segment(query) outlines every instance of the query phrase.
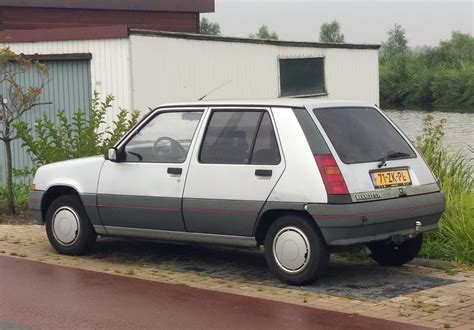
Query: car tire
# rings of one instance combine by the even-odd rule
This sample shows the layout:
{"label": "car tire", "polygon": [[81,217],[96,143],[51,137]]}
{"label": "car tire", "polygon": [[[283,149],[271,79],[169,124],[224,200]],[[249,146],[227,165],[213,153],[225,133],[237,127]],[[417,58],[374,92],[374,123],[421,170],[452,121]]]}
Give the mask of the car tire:
{"label": "car tire", "polygon": [[265,251],[265,257],[270,270],[283,282],[292,285],[303,285],[312,283],[320,277],[327,269],[329,262],[329,252],[323,237],[316,225],[313,221],[302,216],[296,215],[286,215],[280,217],[271,225],[266,234],[264,243]]}
{"label": "car tire", "polygon": [[382,265],[391,266],[400,266],[413,260],[418,254],[422,247],[423,237],[422,232],[413,238],[409,239],[398,245],[392,242],[386,241],[382,241],[374,242],[367,244],[367,246],[371,252],[372,259]]}
{"label": "car tire", "polygon": [[93,247],[96,241],[97,235],[89,219],[79,198],[73,195],[64,195],[53,201],[47,211],[45,224],[48,238],[55,250],[61,254],[70,255],[83,255],[90,251]]}

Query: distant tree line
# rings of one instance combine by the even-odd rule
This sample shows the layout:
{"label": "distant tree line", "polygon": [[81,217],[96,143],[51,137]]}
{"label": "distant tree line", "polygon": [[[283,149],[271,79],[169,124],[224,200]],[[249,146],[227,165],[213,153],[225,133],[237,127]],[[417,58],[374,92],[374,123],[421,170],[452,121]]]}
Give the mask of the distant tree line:
{"label": "distant tree line", "polygon": [[380,55],[380,93],[382,106],[405,107],[441,108],[474,111],[474,39],[471,35],[453,31],[450,40],[440,42],[437,47],[425,47],[415,50],[409,48],[404,29],[400,25],[396,25],[388,33],[388,40],[382,44]]}
{"label": "distant tree line", "polygon": [[220,25],[217,23],[210,22],[206,17],[202,17],[200,23],[200,34],[217,36],[221,35],[220,29]]}
{"label": "distant tree line", "polygon": [[320,35],[319,40],[320,42],[333,43],[344,43],[344,34],[341,33],[341,28],[339,23],[335,20],[331,21],[333,22],[327,23],[323,23],[320,28]]}
{"label": "distant tree line", "polygon": [[[457,109],[474,111],[474,39],[472,35],[457,32],[453,32],[450,40],[440,42],[437,47],[418,47],[414,49],[409,48],[405,31],[402,26],[396,24],[388,33],[388,38],[382,45],[380,52],[380,96],[382,107],[404,107]],[[336,21],[322,23],[320,28],[319,41],[327,43],[344,43],[345,41],[340,24]],[[250,38],[273,40],[278,40],[278,34],[270,30],[268,26],[262,25],[255,34],[249,34]],[[201,21],[201,34],[220,35],[220,27],[218,23],[211,23],[205,17]]]}
{"label": "distant tree line", "polygon": [[269,30],[268,26],[264,25],[262,25],[257,32],[258,33],[253,34],[249,34],[249,38],[256,39],[276,40],[280,39],[279,38],[276,32],[272,31]]}

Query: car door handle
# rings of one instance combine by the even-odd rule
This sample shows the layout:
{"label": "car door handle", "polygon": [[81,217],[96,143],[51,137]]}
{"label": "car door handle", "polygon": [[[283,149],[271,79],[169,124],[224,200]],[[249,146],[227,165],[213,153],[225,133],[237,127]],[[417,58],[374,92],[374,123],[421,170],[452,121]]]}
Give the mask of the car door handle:
{"label": "car door handle", "polygon": [[271,177],[272,175],[272,170],[266,170],[259,169],[255,170],[255,175],[261,177]]}
{"label": "car door handle", "polygon": [[171,168],[171,167],[167,169],[167,173],[169,174],[176,175],[181,175],[182,173],[182,168]]}

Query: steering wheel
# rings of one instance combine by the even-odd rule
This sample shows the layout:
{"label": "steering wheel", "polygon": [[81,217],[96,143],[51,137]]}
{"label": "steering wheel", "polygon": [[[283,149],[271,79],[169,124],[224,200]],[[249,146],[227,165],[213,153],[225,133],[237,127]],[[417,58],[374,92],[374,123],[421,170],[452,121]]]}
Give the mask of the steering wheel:
{"label": "steering wheel", "polygon": [[158,145],[163,141],[168,141],[169,143],[169,153],[172,154],[178,153],[179,157],[184,159],[186,156],[186,151],[180,143],[171,137],[163,136],[156,140],[153,146],[153,153],[159,160],[160,156],[162,156],[160,151],[161,147]]}

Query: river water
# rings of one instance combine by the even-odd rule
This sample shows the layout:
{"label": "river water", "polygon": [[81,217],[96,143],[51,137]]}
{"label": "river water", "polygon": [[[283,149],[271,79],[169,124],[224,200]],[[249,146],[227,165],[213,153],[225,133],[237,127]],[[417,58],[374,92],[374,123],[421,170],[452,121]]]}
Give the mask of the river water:
{"label": "river water", "polygon": [[[430,113],[434,118],[433,123],[437,123],[440,119],[444,118],[448,119],[444,130],[445,134],[442,141],[445,146],[452,152],[460,151],[467,156],[471,158],[471,164],[474,164],[474,113],[467,113],[445,112],[435,111]],[[404,110],[383,110],[408,136],[413,141],[419,136],[423,134],[423,118],[428,113],[424,111]],[[471,147],[472,151],[470,150],[469,146]]]}

